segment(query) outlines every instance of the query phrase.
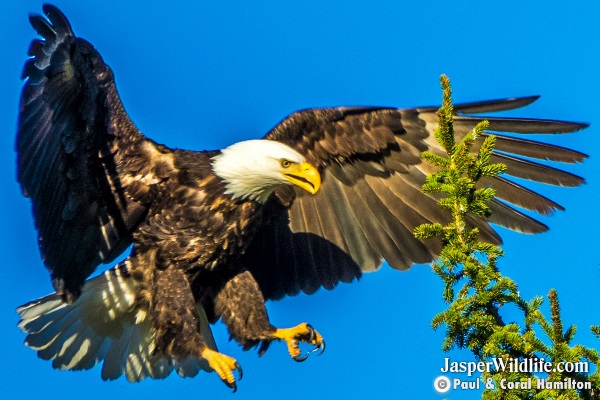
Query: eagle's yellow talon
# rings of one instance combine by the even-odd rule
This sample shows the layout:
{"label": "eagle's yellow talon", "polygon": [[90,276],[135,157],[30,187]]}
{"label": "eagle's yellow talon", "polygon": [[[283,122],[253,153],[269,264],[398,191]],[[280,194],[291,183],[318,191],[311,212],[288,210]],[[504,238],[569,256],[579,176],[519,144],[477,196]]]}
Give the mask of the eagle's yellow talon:
{"label": "eagle's yellow talon", "polygon": [[229,387],[233,389],[233,393],[237,391],[237,387],[236,380],[233,374],[233,371],[237,370],[239,374],[239,381],[244,376],[241,368],[237,361],[233,358],[207,348],[205,348],[200,355],[208,362],[210,367],[216,372],[221,380]]}
{"label": "eagle's yellow talon", "polygon": [[302,323],[297,326],[292,328],[277,329],[273,335],[275,339],[285,340],[288,347],[288,352],[293,359],[300,362],[306,360],[309,354],[301,355],[302,353],[298,343],[301,342],[312,344],[316,347],[313,351],[321,350],[319,354],[323,352],[325,348],[325,343],[322,336],[310,325],[306,323]]}

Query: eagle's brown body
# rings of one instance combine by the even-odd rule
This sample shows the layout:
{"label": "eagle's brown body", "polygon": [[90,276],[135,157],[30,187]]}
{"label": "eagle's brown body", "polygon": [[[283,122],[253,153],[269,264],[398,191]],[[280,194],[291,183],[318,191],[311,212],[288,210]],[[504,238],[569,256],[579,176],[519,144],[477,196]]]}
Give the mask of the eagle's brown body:
{"label": "eagle's brown body", "polygon": [[[225,193],[224,184],[210,169],[210,158],[215,152],[168,151],[153,153],[152,157],[163,159],[168,175],[164,175],[161,182],[153,186],[153,201],[144,220],[133,235],[134,250],[128,261],[130,273],[138,283],[145,307],[151,312],[157,328],[157,350],[165,355],[177,357],[197,353],[203,342],[197,328],[196,302],[201,303],[211,323],[222,317],[234,338],[242,345],[253,345],[269,337],[267,333],[275,330],[268,321],[261,292],[251,274],[247,273],[240,260],[261,222],[263,206],[256,202],[235,200]],[[232,288],[243,284],[244,289]],[[256,322],[248,325],[247,320]],[[168,323],[177,320],[177,324]]]}
{"label": "eagle's brown body", "polygon": [[[53,6],[44,5],[46,17],[32,16],[29,20],[44,40],[33,40],[25,68],[17,142],[19,180],[25,195],[31,198],[44,263],[50,271],[56,293],[19,307],[20,327],[29,334],[26,343],[60,369],[89,369],[103,360],[102,378],[115,379],[124,373],[130,381],[166,377],[173,369],[183,376],[194,376],[200,369],[215,370],[227,385],[236,387],[232,371],[239,368],[234,359],[218,353],[208,325],[221,318],[231,334],[245,349],[259,344],[263,353],[274,339],[286,341],[291,357],[301,360],[298,341],[324,346],[323,338],[306,323],[290,329],[276,329],[268,320],[264,301],[346,283],[380,267],[384,260],[398,271],[435,259],[441,248],[440,241],[419,241],[412,234],[418,224],[448,220],[434,196],[422,193],[421,186],[432,169],[420,159],[424,150],[444,155],[433,136],[437,108],[345,107],[303,110],[289,115],[260,141],[240,142],[221,151],[203,152],[173,150],[149,140],[132,124],[120,101],[111,71],[90,43],[75,37],[65,16]],[[508,136],[498,136],[492,161],[507,164],[507,175],[555,185],[574,186],[584,183],[581,177],[532,161],[538,159],[567,163],[581,162],[586,156],[570,149]],[[492,216],[485,220],[469,215],[468,223],[479,228],[482,238],[495,244],[501,241],[489,222],[527,233],[545,232],[547,226],[515,209],[513,205],[546,215],[561,207],[553,201],[503,177],[482,180],[481,184],[495,187],[497,196],[491,203]],[[529,97],[455,105],[454,130],[459,139],[484,118],[476,115],[522,107],[538,98]],[[523,134],[573,132],[587,125],[562,121],[487,117],[490,131]],[[132,244],[131,254],[125,261],[96,278],[85,281],[99,264],[111,262]]]}

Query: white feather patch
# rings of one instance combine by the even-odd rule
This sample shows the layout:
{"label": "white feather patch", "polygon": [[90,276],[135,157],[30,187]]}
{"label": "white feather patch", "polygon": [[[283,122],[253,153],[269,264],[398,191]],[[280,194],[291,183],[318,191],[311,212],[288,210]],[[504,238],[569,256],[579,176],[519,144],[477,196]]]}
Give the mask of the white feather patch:
{"label": "white feather patch", "polygon": [[280,142],[269,140],[248,140],[236,143],[222,150],[220,154],[212,158],[212,168],[216,175],[222,179],[226,187],[225,194],[230,194],[235,198],[256,200],[260,202],[265,202],[276,187],[290,183],[282,174],[281,160],[288,160],[297,163],[305,162],[305,158],[292,148]]}
{"label": "white feather patch", "polygon": [[[134,281],[126,273],[127,261],[101,275],[90,280],[84,285],[81,296],[73,304],[66,304],[54,293],[19,307],[17,311],[21,318],[18,325],[27,335],[25,344],[37,351],[40,358],[52,361],[52,366],[57,369],[66,370],[87,370],[104,360],[101,375],[104,380],[118,379],[123,373],[129,382],[136,382],[149,377],[155,379],[165,378],[174,370],[183,377],[194,376],[201,370],[212,371],[203,359],[192,357],[181,360],[170,360],[160,355],[153,355],[155,331],[146,311],[136,306],[136,289]],[[212,349],[217,350],[203,307],[198,306],[198,313],[202,333],[208,346]]]}

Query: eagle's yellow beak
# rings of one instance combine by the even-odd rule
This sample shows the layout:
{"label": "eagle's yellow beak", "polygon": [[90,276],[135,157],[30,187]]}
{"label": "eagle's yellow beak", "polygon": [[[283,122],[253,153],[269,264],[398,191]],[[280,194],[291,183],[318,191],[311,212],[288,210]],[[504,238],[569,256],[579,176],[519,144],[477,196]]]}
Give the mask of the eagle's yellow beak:
{"label": "eagle's yellow beak", "polygon": [[306,161],[302,163],[293,163],[282,172],[285,177],[293,184],[307,191],[312,194],[316,194],[319,189],[321,184],[321,178],[317,169]]}

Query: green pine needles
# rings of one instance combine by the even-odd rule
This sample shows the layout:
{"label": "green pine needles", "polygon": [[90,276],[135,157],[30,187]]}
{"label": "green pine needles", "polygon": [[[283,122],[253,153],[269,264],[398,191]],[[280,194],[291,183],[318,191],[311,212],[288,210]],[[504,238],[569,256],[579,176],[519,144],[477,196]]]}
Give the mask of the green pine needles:
{"label": "green pine needles", "polygon": [[[478,361],[492,364],[481,373],[483,399],[594,399],[600,397],[600,376],[597,368],[600,358],[598,351],[579,345],[571,345],[577,328],[573,325],[564,330],[560,314],[558,295],[553,288],[548,295],[551,317],[549,321],[540,310],[544,299],[539,296],[530,301],[521,299],[516,282],[499,272],[497,262],[504,252],[497,246],[480,241],[478,229],[467,225],[467,215],[490,216],[491,210],[487,204],[495,195],[493,188],[477,187],[478,180],[483,177],[493,177],[506,170],[503,164],[489,164],[495,142],[495,136],[487,136],[483,141],[479,140],[488,125],[487,121],[481,122],[456,144],[453,128],[453,109],[449,79],[442,74],[443,104],[438,113],[438,127],[434,135],[447,153],[446,158],[426,151],[423,155],[423,159],[438,168],[438,172],[428,176],[422,190],[439,197],[439,205],[451,213],[449,224],[432,223],[418,226],[413,233],[418,239],[441,238],[444,245],[439,258],[432,266],[445,284],[443,296],[449,307],[434,317],[431,325],[435,330],[445,325],[446,333],[442,348],[445,352],[454,347],[470,349]],[[504,323],[500,308],[511,304],[523,313],[523,323]],[[564,362],[568,362],[568,372],[553,368]],[[591,327],[594,334],[600,338],[600,327]],[[554,370],[543,372],[548,365]]]}

